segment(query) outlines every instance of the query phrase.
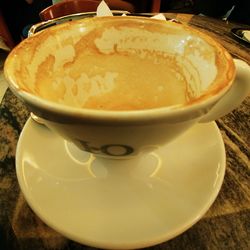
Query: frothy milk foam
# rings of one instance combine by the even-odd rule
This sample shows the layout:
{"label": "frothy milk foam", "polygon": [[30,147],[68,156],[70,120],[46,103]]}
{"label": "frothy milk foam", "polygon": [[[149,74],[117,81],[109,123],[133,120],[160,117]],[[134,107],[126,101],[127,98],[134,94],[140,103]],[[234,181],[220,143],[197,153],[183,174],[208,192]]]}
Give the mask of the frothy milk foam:
{"label": "frothy milk foam", "polygon": [[15,51],[20,60],[16,60],[14,76],[18,79],[19,87],[45,99],[71,106],[84,108],[114,110],[133,110],[148,109],[166,106],[185,104],[200,96],[218,76],[217,55],[213,47],[203,39],[198,37],[176,24],[161,24],[155,21],[144,25],[143,18],[139,21],[129,17],[112,18],[93,18],[72,22],[48,29],[37,34],[23,42]]}

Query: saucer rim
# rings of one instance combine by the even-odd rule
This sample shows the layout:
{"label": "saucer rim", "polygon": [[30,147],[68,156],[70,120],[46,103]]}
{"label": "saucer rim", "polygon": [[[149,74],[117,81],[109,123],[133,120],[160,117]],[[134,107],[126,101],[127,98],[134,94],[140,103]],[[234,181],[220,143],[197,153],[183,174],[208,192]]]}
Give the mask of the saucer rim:
{"label": "saucer rim", "polygon": [[246,43],[250,44],[250,40],[244,37],[243,32],[246,31],[250,31],[250,29],[238,28],[235,28],[231,29],[231,32],[234,36],[235,37]]}

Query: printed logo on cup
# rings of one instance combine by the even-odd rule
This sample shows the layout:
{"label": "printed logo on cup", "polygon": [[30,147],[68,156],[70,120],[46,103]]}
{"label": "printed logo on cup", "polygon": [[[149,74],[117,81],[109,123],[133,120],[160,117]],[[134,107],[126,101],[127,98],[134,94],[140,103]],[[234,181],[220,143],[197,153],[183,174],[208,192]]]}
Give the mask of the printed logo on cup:
{"label": "printed logo on cup", "polygon": [[84,141],[78,141],[81,145],[85,151],[96,154],[102,154],[110,156],[127,156],[133,153],[134,151],[135,150],[131,147],[127,145],[119,144],[109,144],[103,145],[99,147],[92,146],[91,147],[90,142]]}

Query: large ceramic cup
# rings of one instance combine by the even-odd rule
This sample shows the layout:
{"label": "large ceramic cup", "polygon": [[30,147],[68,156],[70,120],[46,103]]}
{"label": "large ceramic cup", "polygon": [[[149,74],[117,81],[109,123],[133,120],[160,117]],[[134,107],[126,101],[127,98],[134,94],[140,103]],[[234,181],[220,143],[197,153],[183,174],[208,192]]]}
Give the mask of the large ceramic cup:
{"label": "large ceramic cup", "polygon": [[249,91],[250,78],[248,65],[241,62],[235,64],[229,53],[218,43],[211,38],[185,25],[169,22],[140,17],[94,17],[61,24],[41,31],[20,43],[9,55],[6,61],[4,69],[5,75],[13,92],[24,101],[33,113],[42,119],[45,125],[81,149],[99,156],[125,159],[153,149],[171,141],[198,122],[210,121],[216,119],[230,111],[242,101]]}

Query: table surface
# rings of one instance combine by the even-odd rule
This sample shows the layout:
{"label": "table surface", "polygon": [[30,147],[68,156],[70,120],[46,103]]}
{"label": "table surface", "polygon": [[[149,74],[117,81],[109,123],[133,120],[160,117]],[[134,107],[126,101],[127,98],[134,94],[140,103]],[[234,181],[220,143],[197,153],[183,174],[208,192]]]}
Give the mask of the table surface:
{"label": "table surface", "polygon": [[[250,154],[249,145],[250,97],[247,97],[243,104],[237,109],[221,119],[216,121],[224,140],[227,157],[227,162],[225,178],[220,192],[216,200],[212,206],[202,219],[187,231],[173,239],[158,245],[146,249],[234,249],[248,250],[250,246],[250,183],[249,158]],[[19,135],[29,115],[28,111],[22,103],[8,90],[7,91],[0,106],[0,220],[0,249],[74,249],[95,249],[87,246],[84,246],[67,239],[44,224],[32,211],[27,204],[21,192],[16,178],[15,167],[15,152]],[[192,26],[212,36],[226,47],[233,56],[244,60],[250,64],[250,48],[248,44],[242,43],[230,34],[231,28],[242,27],[250,28],[249,26],[237,25],[206,17],[169,13],[165,15],[169,18],[175,18],[184,23],[188,23]]]}

